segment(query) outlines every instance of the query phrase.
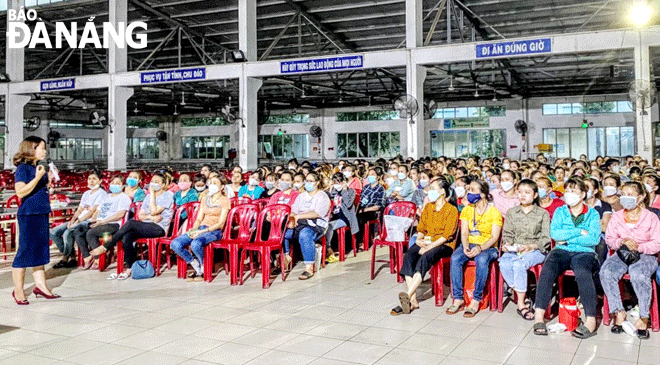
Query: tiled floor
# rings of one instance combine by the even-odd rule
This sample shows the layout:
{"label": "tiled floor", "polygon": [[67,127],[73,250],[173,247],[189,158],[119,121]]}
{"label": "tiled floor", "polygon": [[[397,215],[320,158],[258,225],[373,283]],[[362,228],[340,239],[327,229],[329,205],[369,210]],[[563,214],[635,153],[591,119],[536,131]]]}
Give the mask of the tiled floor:
{"label": "tiled floor", "polygon": [[11,299],[10,281],[5,274],[0,287],[0,325],[18,328],[0,334],[0,364],[208,364],[461,364],[577,364],[658,364],[660,360],[660,333],[652,333],[651,339],[643,342],[625,335],[612,335],[607,327],[602,327],[597,337],[582,342],[566,333],[544,337],[533,336],[530,324],[516,315],[513,306],[508,306],[503,314],[484,311],[472,319],[446,315],[443,308],[436,308],[430,299],[421,303],[422,308],[406,316],[391,317],[388,312],[397,302],[397,294],[402,288],[385,267],[374,281],[369,280],[369,253],[360,253],[357,258],[349,257],[347,262],[330,265],[308,281],[298,281],[299,266],[285,283],[278,277],[270,289],[262,290],[260,275],[240,286],[231,287],[223,272],[213,283],[188,283],[175,277],[175,271],[167,271],[160,277],[146,280],[106,281],[107,274],[96,271],[53,272],[49,284],[64,298],[54,301],[29,297],[31,304],[25,307],[16,306]]}

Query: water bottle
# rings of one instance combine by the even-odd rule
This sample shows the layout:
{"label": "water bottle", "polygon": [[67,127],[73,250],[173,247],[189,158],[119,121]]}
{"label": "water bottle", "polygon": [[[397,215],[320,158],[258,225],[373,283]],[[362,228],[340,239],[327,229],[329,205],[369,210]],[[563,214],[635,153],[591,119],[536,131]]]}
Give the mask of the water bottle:
{"label": "water bottle", "polygon": [[623,330],[629,335],[633,337],[637,337],[637,330],[635,326],[630,322],[628,321],[624,321],[621,326],[622,326]]}

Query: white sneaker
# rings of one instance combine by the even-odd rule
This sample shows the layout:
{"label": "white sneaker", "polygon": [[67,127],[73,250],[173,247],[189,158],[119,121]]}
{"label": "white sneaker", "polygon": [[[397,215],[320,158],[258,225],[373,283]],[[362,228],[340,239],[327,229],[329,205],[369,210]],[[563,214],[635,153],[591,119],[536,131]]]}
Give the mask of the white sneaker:
{"label": "white sneaker", "polygon": [[202,275],[203,271],[203,269],[200,263],[197,259],[194,259],[190,264],[197,274],[198,275]]}

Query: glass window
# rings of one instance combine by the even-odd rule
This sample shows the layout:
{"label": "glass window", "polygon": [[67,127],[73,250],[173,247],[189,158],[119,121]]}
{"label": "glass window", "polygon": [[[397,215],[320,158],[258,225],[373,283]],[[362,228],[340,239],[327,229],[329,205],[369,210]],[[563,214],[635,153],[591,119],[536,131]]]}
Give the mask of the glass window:
{"label": "glass window", "polygon": [[606,129],[606,134],[607,146],[606,144],[607,151],[607,155],[611,157],[616,156],[620,156],[620,132],[618,127],[611,127]]}
{"label": "glass window", "polygon": [[588,144],[589,150],[588,159],[593,160],[597,158],[597,156],[605,156],[605,128],[588,128]]}
{"label": "glass window", "polygon": [[360,133],[358,136],[358,156],[361,157],[368,157],[368,134],[366,133]]}
{"label": "glass window", "polygon": [[506,146],[506,130],[457,130],[455,131],[431,131],[431,154],[433,157],[446,156],[452,158],[463,157],[470,155],[477,155],[485,157],[503,156]]}
{"label": "glass window", "polygon": [[570,128],[563,128],[561,129],[557,129],[556,156],[564,158],[565,157],[570,157]]}
{"label": "glass window", "polygon": [[357,134],[355,133],[351,133],[347,135],[347,157],[357,157]]}
{"label": "glass window", "polygon": [[456,150],[454,155],[458,157],[466,155],[469,153],[469,146],[468,131],[457,131],[456,133],[455,148]]}
{"label": "glass window", "polygon": [[378,156],[379,146],[379,133],[369,133],[368,136],[369,147],[368,150],[368,155],[364,157],[374,156]]}
{"label": "glass window", "polygon": [[336,122],[351,121],[371,121],[390,120],[401,119],[397,111],[389,110],[381,110],[379,111],[353,112],[340,112],[336,113]]}
{"label": "glass window", "polygon": [[55,146],[50,148],[50,153],[54,160],[99,160],[103,157],[102,144],[102,139],[80,138],[61,138],[56,142]]}
{"label": "glass window", "polygon": [[543,115],[556,115],[557,113],[557,104],[543,104]]}
{"label": "glass window", "polygon": [[453,132],[444,132],[443,135],[443,155],[446,156],[454,156],[456,148],[455,147],[455,133]]}
{"label": "glass window", "polygon": [[390,157],[391,155],[390,142],[390,133],[386,132],[382,133],[379,133],[380,148],[379,153],[379,157]]}
{"label": "glass window", "polygon": [[455,109],[453,108],[446,108],[444,109],[443,110],[443,118],[454,118],[455,116]]}
{"label": "glass window", "polygon": [[223,118],[218,116],[219,117],[196,118],[181,118],[181,122],[182,126],[186,127],[199,126],[208,126],[225,125],[229,124]]}
{"label": "glass window", "polygon": [[400,147],[401,149],[400,142],[400,136],[399,132],[390,132],[390,150],[391,152],[390,157],[395,157],[400,154]]}
{"label": "glass window", "polygon": [[455,108],[455,117],[458,118],[467,118],[468,116],[468,108],[466,107],[463,107],[459,108]]}
{"label": "glass window", "polygon": [[347,156],[346,145],[346,134],[337,134],[337,158],[344,158]]}
{"label": "glass window", "polygon": [[635,144],[634,127],[620,127],[621,143],[621,156],[634,155],[635,153]]}
{"label": "glass window", "polygon": [[563,103],[557,105],[558,113],[556,114],[563,115],[567,115],[572,114],[572,104],[570,103]]}
{"label": "glass window", "polygon": [[572,103],[572,114],[583,114],[583,104],[581,103]]}
{"label": "glass window", "polygon": [[543,130],[544,136],[543,135],[544,142],[545,144],[549,144],[553,145],[553,150],[556,151],[556,129],[545,129]]}
{"label": "glass window", "polygon": [[572,158],[578,159],[581,154],[587,155],[587,129],[579,128],[571,128],[571,148],[570,153]]}
{"label": "glass window", "polygon": [[268,119],[265,124],[281,124],[302,123],[309,123],[309,114],[295,114],[288,114],[270,115]]}
{"label": "glass window", "polygon": [[481,115],[480,108],[478,107],[469,107],[468,110],[468,116],[469,118],[473,118],[480,117]]}
{"label": "glass window", "polygon": [[626,113],[633,112],[632,106],[630,102],[628,101],[618,101],[617,104],[617,112],[620,113]]}
{"label": "glass window", "polygon": [[483,108],[484,115],[489,116],[505,116],[506,108],[503,106],[487,106]]}
{"label": "glass window", "polygon": [[602,113],[616,113],[617,111],[617,102],[602,102]]}
{"label": "glass window", "polygon": [[158,121],[155,119],[129,119],[127,122],[127,127],[130,128],[158,128],[159,126]]}

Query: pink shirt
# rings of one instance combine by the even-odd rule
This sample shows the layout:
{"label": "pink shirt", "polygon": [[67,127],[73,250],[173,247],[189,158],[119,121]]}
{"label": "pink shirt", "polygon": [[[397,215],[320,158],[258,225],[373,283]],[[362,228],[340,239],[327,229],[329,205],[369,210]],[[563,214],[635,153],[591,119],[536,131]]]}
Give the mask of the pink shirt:
{"label": "pink shirt", "polygon": [[349,188],[351,188],[355,190],[362,190],[362,182],[357,178],[352,178],[349,184],[348,183]]}
{"label": "pink shirt", "polygon": [[606,242],[610,249],[617,250],[621,247],[623,239],[629,238],[638,243],[640,253],[652,255],[660,252],[660,220],[657,215],[644,208],[639,219],[632,228],[628,227],[626,223],[624,214],[626,210],[621,210],[613,213],[606,230]]}
{"label": "pink shirt", "polygon": [[517,197],[510,198],[506,197],[504,191],[500,189],[497,189],[490,192],[493,197],[493,204],[498,210],[502,216],[505,216],[509,209],[515,206],[520,205],[520,203]]}

